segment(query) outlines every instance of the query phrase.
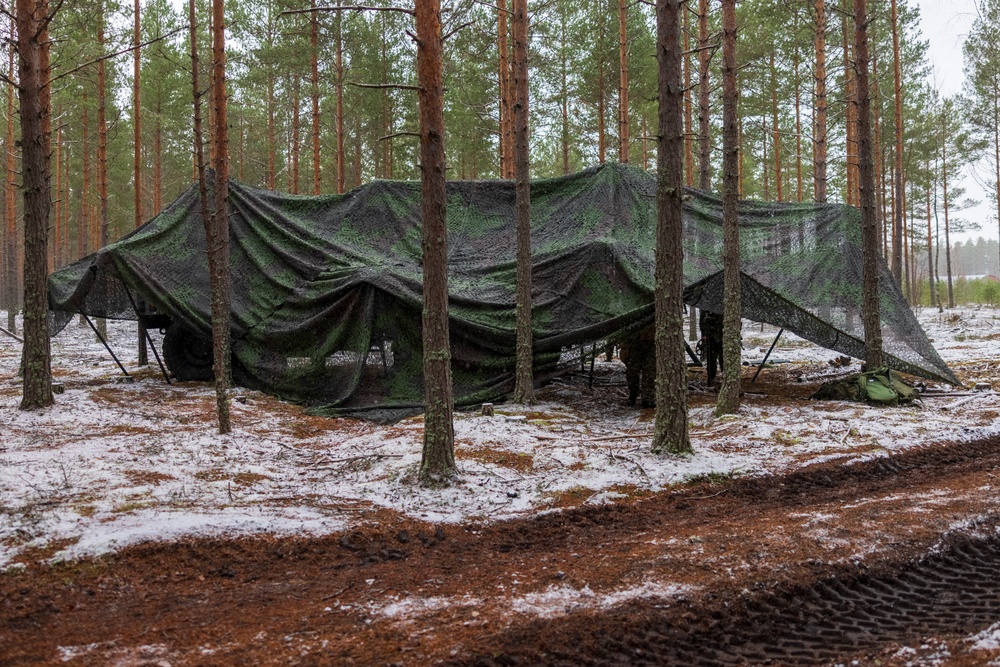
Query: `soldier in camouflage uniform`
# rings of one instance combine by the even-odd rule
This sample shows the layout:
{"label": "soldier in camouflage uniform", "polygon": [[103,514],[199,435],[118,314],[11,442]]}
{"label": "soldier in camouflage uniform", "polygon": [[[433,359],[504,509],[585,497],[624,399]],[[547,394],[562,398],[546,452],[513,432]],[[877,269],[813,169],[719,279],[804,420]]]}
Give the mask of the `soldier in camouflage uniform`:
{"label": "soldier in camouflage uniform", "polygon": [[713,385],[717,372],[716,367],[722,370],[723,346],[723,315],[701,310],[699,320],[699,327],[702,335],[698,347],[707,368],[707,383],[709,387]]}
{"label": "soldier in camouflage uniform", "polygon": [[620,343],[620,358],[626,367],[626,376],[629,392],[628,404],[633,407],[638,399],[642,408],[655,407],[655,385],[656,371],[654,329],[651,324]]}

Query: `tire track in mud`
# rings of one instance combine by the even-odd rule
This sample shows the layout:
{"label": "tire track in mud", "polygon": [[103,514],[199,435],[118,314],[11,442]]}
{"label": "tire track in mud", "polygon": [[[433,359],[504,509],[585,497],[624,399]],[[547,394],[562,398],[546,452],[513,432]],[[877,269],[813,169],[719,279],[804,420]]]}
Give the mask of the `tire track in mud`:
{"label": "tire track in mud", "polygon": [[[164,635],[182,658],[178,664],[205,664],[200,649],[217,636],[231,637],[232,648],[211,655],[213,664],[288,664],[293,656],[283,638],[304,633],[333,656],[326,664],[389,664],[406,655],[405,664],[511,665],[734,664],[744,663],[815,664],[873,649],[914,634],[972,632],[1000,618],[1000,540],[950,539],[943,554],[916,560],[941,539],[939,532],[955,517],[984,516],[981,532],[1000,524],[1000,503],[968,504],[914,536],[899,528],[896,542],[857,565],[830,561],[831,555],[807,540],[759,546],[758,519],[792,530],[802,521],[781,522],[787,517],[891,494],[902,498],[940,488],[976,489],[1000,468],[1000,437],[979,441],[921,447],[887,457],[847,465],[830,462],[788,474],[692,485],[635,502],[583,507],[526,519],[444,530],[391,515],[342,535],[284,540],[265,537],[235,540],[209,539],[139,545],[99,559],[63,567],[34,565],[29,573],[0,577],[0,664],[58,664],[54,647],[102,642],[128,647]],[[613,591],[627,576],[637,581],[647,575],[656,580],[701,576],[705,587],[685,600],[639,600],[605,611],[578,612],[555,618],[518,617],[511,625],[509,607],[514,591],[498,594],[498,586],[520,578],[524,592],[544,591],[551,583]],[[490,616],[490,626],[468,625],[460,604],[402,626],[363,615],[364,606],[378,599],[368,581],[375,582],[383,597],[454,600],[469,596],[485,601],[481,617]],[[712,556],[745,559],[758,548],[784,561],[757,560],[735,580],[710,571],[716,564],[697,555],[697,549],[717,548],[719,532],[731,551],[712,551]],[[658,560],[649,539],[705,537],[694,545],[683,539],[671,561]],[[861,546],[873,543],[858,522],[845,538]],[[334,599],[355,610],[341,613],[322,611]],[[438,638],[413,633],[414,626],[432,630]]]}
{"label": "tire track in mud", "polygon": [[[603,613],[584,613],[518,626],[487,654],[482,653],[451,663],[484,667],[515,665],[690,665],[761,664],[808,665],[844,662],[891,645],[922,640],[929,636],[966,636],[982,630],[1000,620],[1000,514],[990,514],[965,532],[979,535],[957,534],[946,538],[930,553],[915,560],[911,555],[898,561],[884,557],[868,571],[847,565],[819,568],[820,578],[791,585],[765,581],[756,582],[757,592],[715,591],[696,602],[643,600]],[[922,448],[886,458],[835,468],[824,466],[779,477],[737,480],[725,484],[729,496],[793,504],[812,504],[820,497],[839,496],[859,498],[873,484],[903,492],[915,482],[1000,467],[997,439]]]}

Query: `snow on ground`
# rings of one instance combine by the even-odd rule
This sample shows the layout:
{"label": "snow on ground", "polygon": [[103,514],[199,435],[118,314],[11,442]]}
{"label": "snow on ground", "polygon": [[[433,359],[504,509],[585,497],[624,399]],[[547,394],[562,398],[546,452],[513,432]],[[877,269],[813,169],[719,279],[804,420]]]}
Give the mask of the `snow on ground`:
{"label": "snow on ground", "polygon": [[[344,530],[380,507],[431,522],[488,521],[557,509],[573,502],[601,503],[699,478],[764,474],[828,460],[856,460],[923,443],[983,436],[1000,431],[1000,397],[991,392],[925,399],[918,405],[887,409],[840,402],[770,399],[746,383],[746,399],[739,416],[715,417],[712,393],[692,394],[690,428],[694,455],[682,457],[655,456],[649,452],[653,413],[623,406],[624,391],[597,401],[581,378],[565,377],[540,392],[543,402],[529,408],[498,404],[495,417],[459,412],[454,423],[461,481],[445,489],[425,489],[413,483],[421,452],[422,420],[418,416],[388,427],[355,420],[306,417],[301,410],[259,392],[234,390],[232,435],[215,433],[213,390],[200,382],[166,385],[156,368],[136,368],[134,324],[108,322],[111,344],[136,381],[124,384],[118,369],[90,331],[73,323],[52,341],[54,375],[64,389],[51,409],[32,412],[19,411],[20,383],[16,375],[20,344],[0,333],[0,569],[38,558],[63,559],[104,552],[146,540],[168,540],[184,535],[321,534]],[[944,359],[955,368],[971,369],[978,381],[1000,382],[1000,311],[964,309],[942,313],[924,309],[919,318]],[[786,334],[772,353],[811,379],[844,372],[825,363],[837,355]],[[744,330],[745,359],[761,358],[776,331],[748,322]],[[621,365],[617,361],[597,363],[599,377],[621,377]],[[523,602],[544,613],[542,599]]]}

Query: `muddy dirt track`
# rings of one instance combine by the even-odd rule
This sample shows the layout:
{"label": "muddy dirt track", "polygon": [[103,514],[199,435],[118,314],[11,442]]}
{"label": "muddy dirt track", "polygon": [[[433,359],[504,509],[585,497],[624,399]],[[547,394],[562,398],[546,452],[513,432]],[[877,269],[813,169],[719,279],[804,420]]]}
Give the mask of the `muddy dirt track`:
{"label": "muddy dirt track", "polygon": [[[446,663],[458,665],[793,664],[906,664],[898,648],[913,643],[956,641],[1000,621],[1000,505],[996,490],[1000,464],[1000,438],[987,441],[931,446],[851,466],[824,464],[782,477],[718,480],[612,505],[586,507],[493,525],[437,526],[420,524],[386,511],[371,514],[363,529],[320,539],[196,540],[134,547],[104,558],[27,569],[0,577],[0,665],[74,664],[167,665],[398,665]],[[985,664],[1000,651],[953,652],[947,664]]]}

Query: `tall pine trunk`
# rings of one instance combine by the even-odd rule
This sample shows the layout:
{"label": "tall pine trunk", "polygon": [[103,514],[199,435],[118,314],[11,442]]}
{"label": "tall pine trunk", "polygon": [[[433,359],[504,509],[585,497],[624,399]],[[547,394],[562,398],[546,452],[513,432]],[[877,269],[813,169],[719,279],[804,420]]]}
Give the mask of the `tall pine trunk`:
{"label": "tall pine trunk", "polygon": [[819,203],[827,202],[827,104],[826,81],[827,76],[826,63],[826,32],[827,26],[825,10],[825,0],[816,0],[815,53],[815,102],[813,167],[814,175],[814,200]]}
{"label": "tall pine trunk", "polygon": [[513,174],[513,124],[511,118],[512,98],[511,87],[508,30],[508,13],[506,0],[498,0],[498,21],[497,25],[498,59],[498,75],[499,95],[498,99],[499,115],[499,140],[500,174],[501,178],[511,178]]}
{"label": "tall pine trunk", "polygon": [[942,111],[941,159],[942,175],[942,198],[944,221],[944,236],[945,260],[948,301],[948,308],[955,308],[950,239],[949,208],[948,181],[948,163],[947,144],[948,140],[945,111]]}
{"label": "tall pine trunk", "polygon": [[49,43],[47,25],[48,3],[44,0],[16,0],[16,19],[18,35],[20,116],[21,120],[22,178],[24,197],[24,298],[23,393],[20,408],[24,411],[52,406],[50,343],[48,328],[47,267],[48,226],[51,207],[49,138],[46,133],[50,130],[50,97],[48,55]]}
{"label": "tall pine trunk", "polygon": [[529,404],[533,402],[532,286],[530,235],[530,183],[529,146],[528,27],[527,0],[513,0],[514,86],[514,105],[513,112],[515,143],[515,213],[517,233],[516,349],[515,388],[513,398],[514,402]]}
{"label": "tall pine trunk", "polygon": [[683,317],[683,258],[682,245],[683,223],[683,101],[680,35],[683,0],[658,0],[656,14],[657,36],[659,145],[657,153],[657,209],[654,307],[655,311],[656,409],[652,451],[659,454],[679,454],[691,451],[687,420],[687,373],[684,354]]}
{"label": "tall pine trunk", "polygon": [[870,371],[883,366],[883,346],[879,305],[878,246],[879,246],[877,216],[876,211],[870,100],[868,42],[866,0],[854,0],[856,88],[858,159],[858,181],[861,217],[862,285],[862,315],[864,323],[867,367]]}
{"label": "tall pine trunk", "polygon": [[[312,147],[313,195],[320,195],[322,184],[321,171],[320,110],[319,76],[318,65],[318,13],[313,11],[310,18],[311,28],[311,81],[312,87],[311,91],[312,103]],[[312,9],[316,8],[316,0],[311,0]]]}
{"label": "tall pine trunk", "polygon": [[618,0],[619,36],[619,161],[624,164],[629,162],[629,108],[628,46],[627,31],[627,0]]}
{"label": "tall pine trunk", "polygon": [[216,126],[214,134],[215,158],[214,210],[211,219],[212,232],[208,239],[208,253],[211,288],[212,331],[213,347],[213,365],[219,433],[225,434],[231,431],[228,389],[231,384],[230,283],[228,200],[229,161],[228,146],[224,0],[213,0],[213,84],[212,97]]}
{"label": "tall pine trunk", "polygon": [[699,57],[699,141],[700,145],[699,166],[699,188],[706,191],[711,189],[710,97],[710,86],[709,75],[711,55],[709,43],[708,20],[708,0],[699,0],[698,7],[698,17],[699,37],[698,41]]}
{"label": "tall pine trunk", "polygon": [[[336,22],[336,33],[335,37],[336,43],[335,68],[336,78],[336,131],[337,153],[337,193],[342,195],[345,191],[346,180],[345,173],[345,141],[343,93],[344,76],[343,55],[342,13],[337,11]],[[343,0],[338,0],[338,8]]]}
{"label": "tall pine trunk", "polygon": [[[143,219],[142,173],[141,164],[141,110],[140,87],[140,46],[141,41],[140,20],[140,0],[134,0],[133,80],[133,85],[134,159],[133,163],[134,211],[134,227],[137,228],[142,225]],[[143,323],[140,319],[137,323],[137,347],[138,365],[148,365],[148,354],[146,342],[146,331]]]}
{"label": "tall pine trunk", "polygon": [[[20,275],[18,268],[18,239],[16,193],[16,153],[14,125],[15,117],[14,109],[15,93],[15,44],[12,39],[8,45],[7,128],[5,151],[6,163],[4,222],[5,233],[5,248],[7,259],[6,291],[7,327],[12,332],[16,331],[16,314],[19,309]],[[11,0],[10,27],[12,33],[16,31],[15,14],[16,16],[15,0]]]}
{"label": "tall pine trunk", "polygon": [[904,200],[903,183],[903,138],[902,115],[902,87],[901,62],[897,5],[897,0],[891,0],[891,21],[893,48],[894,70],[894,111],[895,133],[895,164],[894,199],[897,203],[892,226],[892,248],[891,271],[898,284],[902,274],[903,208],[902,204]]}
{"label": "tall pine trunk", "polygon": [[446,194],[442,66],[442,46],[440,0],[416,0],[417,50],[417,69],[419,88],[423,277],[423,363],[425,391],[425,412],[423,449],[419,475],[423,482],[431,484],[441,483],[455,475],[453,407],[448,307]]}
{"label": "tall pine trunk", "polygon": [[722,0],[723,48],[723,253],[724,282],[723,293],[724,306],[723,321],[723,377],[715,412],[720,415],[735,413],[740,407],[741,329],[740,259],[738,216],[738,183],[739,141],[737,125],[738,102],[736,43],[737,35],[735,0]]}

